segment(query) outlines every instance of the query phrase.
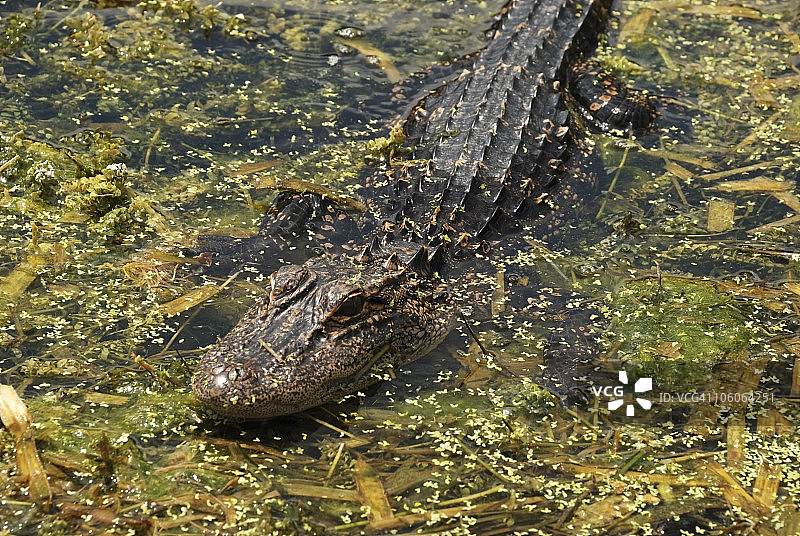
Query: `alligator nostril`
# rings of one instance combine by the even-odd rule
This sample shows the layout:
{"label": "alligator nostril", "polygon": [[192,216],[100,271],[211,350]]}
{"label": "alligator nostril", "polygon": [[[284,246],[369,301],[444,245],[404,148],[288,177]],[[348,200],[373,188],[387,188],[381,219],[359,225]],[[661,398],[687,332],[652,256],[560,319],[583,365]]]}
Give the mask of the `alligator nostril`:
{"label": "alligator nostril", "polygon": [[229,382],[235,382],[240,375],[241,375],[240,371],[241,370],[237,367],[228,371],[227,378]]}
{"label": "alligator nostril", "polygon": [[253,378],[254,376],[253,372],[248,368],[240,366],[235,366],[228,374],[228,378],[230,382],[239,381],[239,382]]}

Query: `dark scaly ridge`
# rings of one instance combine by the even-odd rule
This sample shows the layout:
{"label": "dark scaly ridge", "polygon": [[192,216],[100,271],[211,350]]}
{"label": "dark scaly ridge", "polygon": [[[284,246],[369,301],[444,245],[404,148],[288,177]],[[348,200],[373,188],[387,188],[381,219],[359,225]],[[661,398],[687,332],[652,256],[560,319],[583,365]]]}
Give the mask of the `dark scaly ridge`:
{"label": "dark scaly ridge", "polygon": [[[460,278],[447,279],[449,266],[456,264],[457,253],[491,246],[492,238],[522,222],[533,223],[532,229],[542,236],[558,228],[558,217],[577,203],[581,188],[592,181],[586,173],[573,172],[565,162],[575,146],[569,127],[570,119],[562,93],[567,67],[592,46],[605,21],[610,0],[511,0],[505,5],[491,41],[483,51],[458,63],[469,67],[419,102],[405,122],[406,146],[414,158],[367,178],[368,213],[362,220],[362,238],[341,247],[352,255],[322,257],[278,269],[271,277],[270,290],[254,305],[232,331],[201,358],[191,386],[199,399],[219,414],[240,418],[266,418],[301,411],[361,389],[377,380],[374,371],[407,363],[428,353],[452,330],[458,307],[455,296],[467,286]],[[280,219],[309,218],[306,203],[290,203],[276,212],[276,223],[261,227],[294,234],[295,227]]]}
{"label": "dark scaly ridge", "polygon": [[[550,207],[536,207],[544,201],[559,203],[569,199],[571,187],[567,186],[558,198],[551,198],[566,172],[562,164],[568,132],[568,115],[558,81],[566,58],[581,52],[584,44],[591,43],[606,14],[607,2],[582,3],[559,0],[523,0],[507,4],[492,40],[460,76],[421,102],[410,116],[405,126],[408,136],[407,144],[415,158],[430,161],[426,167],[409,169],[398,181],[397,194],[401,199],[402,214],[384,214],[384,220],[413,223],[403,227],[397,238],[416,241],[437,240],[443,233],[462,242],[474,238],[493,226],[502,231],[518,220],[550,212]],[[416,233],[407,232],[408,227],[416,227]]]}

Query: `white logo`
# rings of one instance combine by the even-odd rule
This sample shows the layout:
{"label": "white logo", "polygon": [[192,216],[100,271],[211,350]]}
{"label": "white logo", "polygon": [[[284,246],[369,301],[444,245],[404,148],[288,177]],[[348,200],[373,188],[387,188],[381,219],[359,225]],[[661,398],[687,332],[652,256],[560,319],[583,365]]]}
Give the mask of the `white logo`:
{"label": "white logo", "polygon": [[[607,396],[612,396],[616,397],[608,402],[608,407],[609,411],[614,411],[618,409],[625,403],[622,397],[624,393],[622,386],[611,387],[610,385],[605,387],[591,387],[596,397],[602,393]],[[641,393],[645,393],[652,390],[652,378],[646,377],[637,380],[634,386],[634,394]],[[652,402],[644,398],[636,397],[635,400],[643,409],[647,410],[652,407]],[[621,384],[628,385],[628,377],[626,371],[619,371],[619,380]],[[632,403],[626,404],[626,416],[634,416],[635,407]]]}

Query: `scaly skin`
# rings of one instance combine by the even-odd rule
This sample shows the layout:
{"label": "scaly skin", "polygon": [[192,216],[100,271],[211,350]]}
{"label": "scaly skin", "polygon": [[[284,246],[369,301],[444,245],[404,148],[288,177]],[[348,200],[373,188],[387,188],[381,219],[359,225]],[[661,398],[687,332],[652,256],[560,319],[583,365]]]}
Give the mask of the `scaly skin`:
{"label": "scaly skin", "polygon": [[[302,265],[286,266],[273,274],[271,288],[227,336],[201,359],[193,380],[193,390],[201,401],[219,414],[237,418],[266,418],[298,412],[361,389],[375,379],[370,372],[387,365],[401,365],[426,354],[451,331],[457,307],[446,287],[466,284],[455,275],[444,284],[437,274],[456,274],[452,267],[476,251],[488,253],[500,237],[524,224],[540,237],[557,235],[564,216],[588,194],[593,178],[571,166],[579,152],[563,93],[569,68],[595,43],[597,34],[604,26],[610,0],[510,0],[503,9],[492,38],[483,51],[456,63],[447,83],[418,102],[404,124],[406,141],[400,152],[413,159],[372,175],[365,186],[368,213],[361,219],[362,241],[343,245],[342,251],[356,251],[373,240],[383,244],[383,252],[371,247],[356,261],[345,256],[332,259],[315,258]],[[616,93],[601,94],[595,86],[584,104],[591,109],[621,103],[614,85],[602,84]],[[649,110],[604,114],[603,122],[649,116]],[[306,214],[308,210],[289,210],[289,214]]]}
{"label": "scaly skin", "polygon": [[218,414],[237,418],[266,418],[298,412],[363,388],[378,380],[372,372],[388,365],[398,366],[426,354],[442,340],[452,328],[454,305],[446,286],[438,279],[422,277],[393,258],[382,255],[360,262],[344,258],[329,260],[319,257],[304,264],[283,267],[272,275],[270,290],[248,312],[227,336],[203,357],[192,385],[195,394]]}

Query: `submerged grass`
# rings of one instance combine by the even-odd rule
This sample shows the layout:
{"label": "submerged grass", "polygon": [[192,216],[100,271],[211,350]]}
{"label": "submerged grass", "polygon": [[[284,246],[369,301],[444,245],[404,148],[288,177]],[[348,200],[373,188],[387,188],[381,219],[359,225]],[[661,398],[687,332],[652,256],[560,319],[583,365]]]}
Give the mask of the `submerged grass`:
{"label": "submerged grass", "polygon": [[[799,77],[794,60],[800,52],[797,8],[764,0],[748,5],[629,1],[601,54],[603,63],[653,95],[660,104],[659,130],[637,140],[591,137],[614,184],[587,212],[571,248],[553,251],[527,243],[486,277],[496,321],[476,326],[481,344],[463,345],[458,337],[374,392],[292,418],[249,424],[221,422],[198,407],[187,390],[192,364],[264,285],[260,279],[201,282],[191,276],[189,263],[169,253],[208,232],[251,234],[270,196],[255,191],[258,184],[305,184],[355,204],[364,158],[392,158],[398,134],[363,124],[335,125],[339,111],[398,76],[479,48],[496,6],[485,2],[276,2],[250,8],[157,0],[141,2],[0,4],[0,208],[0,363],[3,383],[12,384],[28,406],[33,426],[0,430],[0,530],[15,534],[228,534],[653,534],[658,532],[791,534],[800,533],[800,489],[797,397],[800,393],[797,274]],[[646,411],[624,392],[637,418],[607,409],[608,396],[591,396],[588,408],[567,411],[535,383],[547,334],[536,319],[515,315],[508,290],[543,301],[548,286],[566,287],[600,300],[610,325],[600,366],[613,378],[622,367],[636,377],[653,376],[652,408]],[[19,468],[16,455],[32,456],[32,433],[53,498]]]}

